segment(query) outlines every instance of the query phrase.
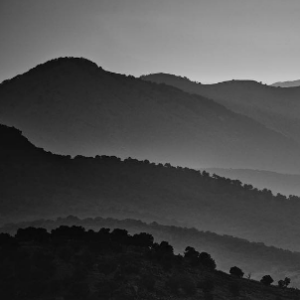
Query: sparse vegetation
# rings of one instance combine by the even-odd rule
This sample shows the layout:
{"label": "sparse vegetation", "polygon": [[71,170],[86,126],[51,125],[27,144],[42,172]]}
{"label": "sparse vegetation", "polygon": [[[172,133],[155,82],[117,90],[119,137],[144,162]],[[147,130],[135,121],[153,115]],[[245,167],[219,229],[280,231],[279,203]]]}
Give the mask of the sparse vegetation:
{"label": "sparse vegetation", "polygon": [[282,288],[284,288],[288,287],[289,283],[290,285],[291,279],[287,277],[286,276],[284,280],[279,280],[278,282],[278,286]]}

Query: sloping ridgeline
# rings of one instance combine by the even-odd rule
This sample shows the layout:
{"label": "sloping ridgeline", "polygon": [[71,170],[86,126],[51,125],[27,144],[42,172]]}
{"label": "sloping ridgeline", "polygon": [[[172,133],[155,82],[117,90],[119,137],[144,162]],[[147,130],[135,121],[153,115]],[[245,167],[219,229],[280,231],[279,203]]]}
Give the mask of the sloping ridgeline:
{"label": "sloping ridgeline", "polygon": [[272,86],[268,86],[255,81],[247,80],[234,80],[222,82],[215,84],[204,84],[193,82],[186,78],[169,74],[160,73],[144,76],[141,78],[153,82],[166,84],[180,89],[186,92],[203,96],[212,99],[233,111],[251,118],[271,129],[276,131],[294,140],[299,144],[300,142],[300,105],[299,101],[300,93],[300,87],[283,88],[279,88]]}
{"label": "sloping ridgeline", "polygon": [[111,232],[107,229],[103,228],[98,231],[86,230],[79,226],[62,226],[48,232],[43,228],[33,228],[19,229],[14,237],[7,234],[0,234],[0,282],[1,296],[10,300],[33,299],[47,300],[52,299],[81,300],[103,299],[112,300],[121,300],[144,299],[153,300],[182,299],[227,299],[239,297],[246,299],[296,299],[299,295],[299,290],[282,287],[270,286],[270,281],[259,282],[242,278],[243,274],[241,270],[232,276],[216,270],[215,260],[206,252],[199,252],[191,247],[186,247],[184,255],[175,255],[171,244],[165,241],[158,243],[153,242],[153,238],[150,234],[144,233],[129,235],[126,230],[116,229]]}
{"label": "sloping ridgeline", "polygon": [[182,224],[202,230],[207,230],[221,234],[227,234],[292,250],[299,250],[300,206],[299,198],[292,196],[288,198],[281,195],[274,196],[269,190],[260,191],[250,185],[243,185],[238,181],[215,176],[211,177],[208,173],[180,167],[173,167],[169,164],[164,165],[133,159],[122,160],[116,157],[98,156],[94,158],[78,156],[73,159],[69,156],[55,155],[35,147],[18,130],[4,126],[0,126],[1,199],[0,208],[1,223],[18,220],[31,220],[43,217],[54,217],[72,214],[81,217],[108,216],[122,218],[129,217],[146,221],[157,221],[164,224]]}
{"label": "sloping ridgeline", "polygon": [[23,74],[6,81],[0,85],[0,123],[19,128],[36,145],[52,152],[67,155],[76,155],[93,156],[102,154],[113,155],[124,158],[131,157],[142,160],[147,159],[153,161],[193,167],[250,168],[296,173],[300,173],[300,146],[295,141],[244,115],[237,113],[214,101],[199,95],[192,95],[177,88],[165,85],[159,85],[136,78],[106,71],[89,60],[81,58],[59,58],[44,63]]}
{"label": "sloping ridgeline", "polygon": [[69,216],[64,218],[59,218],[55,220],[43,219],[27,222],[8,224],[0,228],[0,232],[9,233],[13,235],[21,228],[26,228],[30,227],[39,228],[46,228],[49,232],[61,226],[77,226],[84,227],[86,230],[91,229],[97,232],[102,228],[117,229],[124,229],[133,235],[142,232],[150,233],[158,243],[165,241],[171,243],[174,248],[175,253],[184,253],[185,249],[188,245],[201,252],[209,252],[215,260],[219,270],[224,271],[228,273],[231,267],[235,265],[242,269],[246,277],[250,277],[257,280],[261,279],[265,274],[270,274],[276,283],[281,279],[287,277],[291,278],[291,286],[300,287],[299,269],[300,271],[300,253],[280,249],[266,246],[262,243],[252,243],[246,240],[224,235],[218,235],[214,233],[201,231],[191,228],[161,225],[155,222],[148,224],[144,222],[130,219],[124,220],[119,220],[111,218],[100,218],[102,217],[81,219],[73,216]]}

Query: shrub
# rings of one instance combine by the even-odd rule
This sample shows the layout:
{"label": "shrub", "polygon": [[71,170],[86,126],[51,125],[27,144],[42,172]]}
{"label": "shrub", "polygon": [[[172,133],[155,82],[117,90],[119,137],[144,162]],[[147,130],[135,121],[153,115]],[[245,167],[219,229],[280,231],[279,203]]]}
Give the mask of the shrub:
{"label": "shrub", "polygon": [[231,275],[241,278],[243,277],[244,273],[241,269],[235,266],[233,267],[231,267],[229,272],[230,272]]}
{"label": "shrub", "polygon": [[154,239],[152,235],[144,232],[141,233],[133,235],[132,240],[132,244],[137,246],[144,247],[148,248],[152,246],[153,244]]}
{"label": "shrub", "polygon": [[279,280],[278,282],[278,286],[282,288],[286,288],[290,283],[291,282],[290,278],[286,277],[285,278],[284,280]]}
{"label": "shrub", "polygon": [[216,264],[215,262],[210,255],[211,254],[205,253],[207,252],[204,252],[200,253],[199,257],[199,261],[201,265],[208,269],[212,270],[216,269]]}
{"label": "shrub", "polygon": [[199,257],[200,253],[199,252],[195,250],[195,248],[189,246],[185,248],[184,257],[184,258],[188,259],[192,261],[197,261]]}
{"label": "shrub", "polygon": [[265,275],[265,277],[264,275],[260,281],[262,283],[268,286],[275,281],[273,279],[270,275]]}

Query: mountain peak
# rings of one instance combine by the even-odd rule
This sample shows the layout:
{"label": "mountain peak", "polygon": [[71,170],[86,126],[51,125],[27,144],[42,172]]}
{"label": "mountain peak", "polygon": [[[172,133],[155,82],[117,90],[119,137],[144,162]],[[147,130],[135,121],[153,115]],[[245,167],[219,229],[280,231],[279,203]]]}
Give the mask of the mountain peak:
{"label": "mountain peak", "polygon": [[38,73],[41,75],[45,73],[55,71],[59,68],[63,68],[67,69],[78,68],[82,70],[94,72],[92,71],[104,70],[95,63],[85,58],[81,57],[59,57],[57,58],[51,59],[32,68],[26,72],[20,75],[18,75],[10,79],[6,80],[4,80],[1,84],[3,85],[8,83],[9,82],[17,80],[23,75],[34,76]]}
{"label": "mountain peak", "polygon": [[82,57],[59,57],[47,61],[44,63],[40,64],[30,70],[41,69],[49,69],[64,65],[74,65],[79,66],[84,68],[88,68],[99,69],[97,68],[103,69],[100,67],[98,67],[98,65],[90,60]]}

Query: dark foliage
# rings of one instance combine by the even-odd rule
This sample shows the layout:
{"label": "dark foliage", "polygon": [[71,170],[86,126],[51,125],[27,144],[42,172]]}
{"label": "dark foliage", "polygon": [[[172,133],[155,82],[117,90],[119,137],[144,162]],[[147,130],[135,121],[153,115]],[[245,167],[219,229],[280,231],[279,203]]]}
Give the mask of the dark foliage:
{"label": "dark foliage", "polygon": [[244,272],[239,268],[235,266],[233,267],[231,267],[229,272],[232,276],[233,275],[237,277],[241,277],[240,278],[244,276]]}
{"label": "dark foliage", "polygon": [[269,275],[264,275],[260,281],[262,283],[268,286],[272,284],[274,282],[273,278]]}
{"label": "dark foliage", "polygon": [[[171,223],[168,213],[171,209],[174,220],[207,230],[223,232],[225,223],[234,235],[254,239],[254,237],[265,241],[269,244],[279,244],[283,247],[292,249],[298,247],[295,237],[297,233],[299,218],[294,212],[299,210],[299,198],[274,195],[268,190],[259,190],[251,186],[243,184],[237,180],[227,179],[217,175],[210,176],[208,173],[180,167],[174,167],[168,164],[157,164],[130,158],[123,160],[114,156],[96,156],[95,158],[79,156],[75,157],[56,155],[35,147],[23,136],[19,130],[0,125],[1,144],[0,151],[0,176],[2,181],[0,210],[2,214],[2,221],[11,220],[16,217],[21,219],[25,216],[42,216],[65,215],[66,211],[80,215],[95,215],[95,211],[101,210],[102,215],[106,216],[127,217]],[[261,237],[261,227],[266,228],[267,234]],[[249,222],[258,225],[253,227],[253,233],[249,228]],[[124,209],[120,210],[120,203],[115,204],[117,199],[122,202]],[[272,224],[265,224],[265,219],[272,220]],[[282,239],[278,240],[276,232],[280,232]],[[229,210],[228,207],[235,207],[235,210]],[[289,224],[296,224],[291,229]],[[147,211],[146,215],[140,211]]]}
{"label": "dark foliage", "polygon": [[173,274],[171,277],[170,276],[166,282],[166,287],[170,289],[171,293],[176,294],[179,292],[180,284],[181,280],[179,276]]}
{"label": "dark foliage", "polygon": [[209,254],[205,252],[201,252],[203,253],[200,253],[199,257],[199,261],[200,265],[201,265],[206,268],[213,270],[216,268],[216,264],[214,260],[211,258],[210,254]]}
{"label": "dark foliage", "polygon": [[[197,231],[198,230],[171,226],[165,226],[155,223],[147,224],[143,222],[135,220],[118,220],[110,218],[92,218],[80,219],[73,216],[64,217],[56,220],[39,220],[32,222],[25,222],[17,224],[9,224],[1,230],[15,234],[19,227],[25,228],[34,226],[38,228],[44,226],[50,231],[62,225],[67,226],[73,225],[98,230],[103,227],[100,231],[96,233],[90,230],[86,232],[86,236],[90,239],[95,241],[92,247],[97,251],[104,251],[105,246],[110,239],[110,229],[119,228],[125,229],[132,233],[136,233],[132,237],[131,243],[137,247],[136,238],[140,235],[147,238],[147,243],[140,241],[144,246],[150,245],[153,237],[158,241],[167,240],[171,240],[176,252],[181,252],[184,254],[188,250],[197,257],[201,253],[195,249],[204,250],[212,255],[218,262],[218,268],[227,272],[236,262],[244,270],[251,274],[251,278],[257,280],[261,278],[261,272],[269,272],[277,281],[284,273],[287,274],[297,265],[300,258],[299,253],[268,247],[261,243],[251,243],[247,241],[229,236],[221,236],[213,233]],[[161,264],[165,264],[165,270],[171,269],[174,264],[180,266],[184,261],[190,265],[198,268],[203,271],[205,269],[198,263],[191,263],[188,253],[186,258],[180,255],[165,260],[161,258]],[[147,251],[147,247],[142,247],[147,255],[152,258],[159,260],[160,254],[156,255],[155,249],[160,245],[158,244],[148,247],[151,251]],[[60,250],[60,254],[65,261],[69,261],[71,248],[67,246]],[[299,286],[297,278],[293,278],[293,286]],[[6,238],[10,238],[11,244],[17,242],[5,233]],[[118,244],[114,246],[118,249]],[[145,236],[144,232],[148,232]],[[101,248],[97,247],[101,244]],[[242,257],[239,253],[243,253]]]}
{"label": "dark foliage", "polygon": [[236,282],[232,283],[231,283],[228,288],[230,292],[232,295],[232,296],[236,297],[240,296],[240,284]]}
{"label": "dark foliage", "polygon": [[291,279],[287,277],[286,276],[284,280],[279,280],[278,282],[278,286],[282,288],[284,288],[288,287],[289,283],[290,285]]}
{"label": "dark foliage", "polygon": [[142,286],[148,290],[149,291],[153,291],[155,288],[155,283],[156,281],[154,276],[149,274],[146,274],[142,276],[140,282],[141,286]]}
{"label": "dark foliage", "polygon": [[214,288],[214,283],[211,279],[207,278],[204,279],[206,280],[202,280],[204,281],[198,283],[198,287],[202,289],[203,293],[208,294],[213,292]]}
{"label": "dark foliage", "polygon": [[[54,229],[49,233],[41,228],[30,227],[18,230],[14,237],[7,234],[1,234],[0,259],[0,282],[1,296],[6,299],[17,300],[37,299],[41,300],[58,299],[76,300],[97,299],[115,300],[138,299],[169,299],[171,293],[182,299],[188,297],[192,299],[198,299],[201,293],[204,299],[213,299],[216,292],[221,287],[227,287],[223,292],[235,297],[240,296],[243,290],[238,279],[216,270],[214,261],[207,252],[199,252],[191,246],[185,248],[184,256],[174,254],[173,247],[166,241],[155,243],[151,234],[143,233],[131,235],[127,230],[116,228],[111,231],[105,227],[97,231],[87,230],[81,226],[68,226],[64,225]],[[271,277],[268,275],[263,277],[262,283],[269,286]],[[289,277],[282,281],[286,288],[290,281]],[[190,264],[196,258],[196,264]]]}
{"label": "dark foliage", "polygon": [[187,276],[181,276],[180,280],[180,284],[182,289],[185,294],[191,296],[196,294],[197,290],[196,285],[194,281],[191,277],[186,275]]}

